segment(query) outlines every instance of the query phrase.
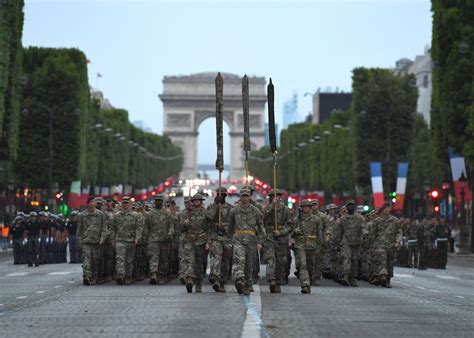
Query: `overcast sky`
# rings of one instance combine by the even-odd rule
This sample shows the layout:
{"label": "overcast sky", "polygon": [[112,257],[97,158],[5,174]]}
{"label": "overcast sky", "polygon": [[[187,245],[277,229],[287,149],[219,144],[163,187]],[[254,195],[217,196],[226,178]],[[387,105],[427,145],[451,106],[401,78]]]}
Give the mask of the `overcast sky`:
{"label": "overcast sky", "polygon": [[[351,70],[355,67],[393,67],[396,60],[403,57],[414,58],[431,41],[431,16],[429,0],[260,0],[214,0],[202,1],[180,0],[26,0],[23,42],[24,46],[78,47],[90,58],[89,72],[90,85],[99,87],[115,107],[128,109],[131,121],[142,120],[156,132],[162,133],[163,110],[158,95],[162,90],[162,78],[168,75],[184,75],[201,72],[216,71],[272,77],[275,84],[275,102],[277,121],[282,125],[282,107],[295,91],[298,95],[300,116],[305,116],[311,109],[311,98],[303,93],[314,92],[318,88],[332,87],[349,91],[351,87]],[[215,162],[215,148],[207,150],[206,145],[214,144],[213,121],[207,120],[200,129],[199,148],[199,163],[211,163]],[[103,77],[97,81],[96,73],[101,73]]]}

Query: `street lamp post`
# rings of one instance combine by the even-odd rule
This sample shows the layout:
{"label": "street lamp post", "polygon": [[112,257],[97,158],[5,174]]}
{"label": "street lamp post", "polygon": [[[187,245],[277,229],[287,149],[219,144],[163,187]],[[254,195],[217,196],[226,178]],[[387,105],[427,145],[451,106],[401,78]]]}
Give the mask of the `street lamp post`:
{"label": "street lamp post", "polygon": [[468,238],[467,226],[466,221],[465,198],[465,187],[467,182],[467,178],[465,176],[463,171],[460,177],[459,181],[461,185],[461,210],[460,208],[461,217],[459,231],[460,229],[460,246],[458,254],[467,254],[468,252],[467,248]]}

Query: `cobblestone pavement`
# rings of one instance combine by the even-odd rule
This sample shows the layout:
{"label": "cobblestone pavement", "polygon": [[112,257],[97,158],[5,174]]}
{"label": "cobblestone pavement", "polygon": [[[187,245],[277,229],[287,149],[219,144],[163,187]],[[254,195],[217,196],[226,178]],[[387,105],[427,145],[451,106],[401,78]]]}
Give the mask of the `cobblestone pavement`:
{"label": "cobblestone pavement", "polygon": [[281,294],[270,294],[266,283],[262,281],[249,298],[237,294],[234,288],[229,284],[227,294],[216,294],[207,283],[202,294],[187,294],[184,287],[177,282],[161,286],[151,286],[145,281],[129,286],[119,286],[113,283],[91,287],[82,286],[80,264],[56,264],[30,268],[11,264],[11,255],[5,254],[0,256],[0,336],[29,337],[33,336],[44,337],[110,337],[114,336],[133,337],[153,336],[174,337],[247,337],[256,336],[289,337],[342,337],[346,336],[367,337],[423,336],[436,337],[471,337],[474,330],[474,262],[465,259],[451,258],[447,270],[419,270],[397,268],[392,289],[384,289],[363,283],[357,288],[342,287],[325,279],[321,287],[313,288],[311,295],[301,295],[297,278],[291,278],[289,286],[283,286]]}

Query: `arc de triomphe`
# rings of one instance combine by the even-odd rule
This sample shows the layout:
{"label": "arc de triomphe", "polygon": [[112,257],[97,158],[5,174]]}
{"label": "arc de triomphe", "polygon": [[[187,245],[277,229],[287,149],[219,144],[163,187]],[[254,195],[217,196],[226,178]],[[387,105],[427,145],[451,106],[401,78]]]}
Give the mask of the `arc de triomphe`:
{"label": "arc de triomphe", "polygon": [[[197,172],[197,145],[198,129],[201,123],[208,118],[215,117],[215,78],[217,73],[211,72],[194,74],[186,76],[166,76],[163,80],[163,93],[159,97],[163,103],[164,132],[172,141],[183,149],[184,157],[184,163],[181,177],[186,178],[195,177]],[[230,171],[230,177],[237,179],[244,175],[243,128],[241,76],[231,74],[221,73],[224,80],[224,103],[223,110],[224,120],[229,127],[231,156]],[[264,77],[249,77],[250,127],[250,134],[253,151],[264,145],[265,129],[265,111],[266,97],[265,86],[266,82]],[[216,148],[215,143],[207,145]],[[224,151],[229,148],[225,145]]]}

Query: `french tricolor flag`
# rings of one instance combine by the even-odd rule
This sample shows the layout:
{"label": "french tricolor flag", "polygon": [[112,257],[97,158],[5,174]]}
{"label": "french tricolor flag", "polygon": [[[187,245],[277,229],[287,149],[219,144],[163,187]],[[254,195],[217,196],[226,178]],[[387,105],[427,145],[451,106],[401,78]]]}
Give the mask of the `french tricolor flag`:
{"label": "french tricolor flag", "polygon": [[396,192],[397,196],[396,197],[396,201],[394,205],[394,209],[396,210],[400,210],[402,211],[404,207],[404,200],[406,189],[407,177],[409,164],[406,162],[399,162],[398,164]]}
{"label": "french tricolor flag", "polygon": [[382,167],[381,162],[371,162],[370,164],[372,188],[374,200],[374,207],[377,208],[381,207],[384,203],[384,198],[382,178]]}
{"label": "french tricolor flag", "polygon": [[[463,172],[467,179],[464,157],[456,153],[452,147],[448,147],[448,151],[450,160],[452,176],[456,198],[456,207],[459,208],[461,200],[461,183],[459,180]],[[470,192],[469,186],[466,181],[466,184],[464,190],[464,198],[465,202],[470,201],[472,197],[471,190]]]}

